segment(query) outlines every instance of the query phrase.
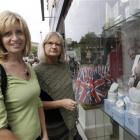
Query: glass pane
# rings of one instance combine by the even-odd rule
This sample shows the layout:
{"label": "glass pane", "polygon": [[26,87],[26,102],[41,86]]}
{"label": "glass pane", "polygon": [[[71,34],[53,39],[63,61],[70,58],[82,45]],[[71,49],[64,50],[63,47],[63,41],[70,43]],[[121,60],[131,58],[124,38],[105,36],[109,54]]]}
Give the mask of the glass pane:
{"label": "glass pane", "polygon": [[140,40],[139,36],[140,32],[140,0],[76,0],[72,2],[72,3],[68,13],[65,19],[65,33],[66,37],[70,42],[67,43],[67,55],[70,55],[80,62],[82,64],[91,64],[96,66],[99,65],[105,65],[107,66],[112,77],[118,81],[122,87],[127,89],[127,83],[129,78],[132,73],[132,68],[136,54],[140,54]]}

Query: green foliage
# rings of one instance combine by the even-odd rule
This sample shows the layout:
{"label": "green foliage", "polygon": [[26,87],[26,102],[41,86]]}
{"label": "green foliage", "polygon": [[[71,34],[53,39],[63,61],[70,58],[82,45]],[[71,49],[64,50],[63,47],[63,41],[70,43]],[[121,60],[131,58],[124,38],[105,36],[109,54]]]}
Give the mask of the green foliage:
{"label": "green foliage", "polygon": [[78,47],[80,45],[76,42],[78,41],[71,41],[73,42],[69,45],[70,46],[68,47],[73,49]]}
{"label": "green foliage", "polygon": [[79,43],[82,44],[88,44],[91,45],[89,44],[96,45],[97,45],[98,39],[98,38],[95,34],[94,32],[90,32],[88,33],[84,36],[81,38]]}
{"label": "green foliage", "polygon": [[72,42],[69,46],[69,48],[73,48],[74,49],[75,48],[82,47],[81,44],[86,44],[88,47],[88,45],[92,46],[90,45],[95,46],[97,46],[99,43],[99,39],[95,34],[94,32],[88,32],[88,33],[84,35],[86,36],[81,37],[79,44],[77,41],[72,41]]}
{"label": "green foliage", "polygon": [[32,47],[31,52],[34,56],[37,56],[37,47]]}
{"label": "green foliage", "polygon": [[[81,56],[81,63],[84,64],[89,64],[87,63],[91,64],[90,63],[95,65],[99,65],[97,64],[101,63],[100,56],[101,38],[97,36],[94,32],[88,32],[88,33],[81,37],[80,41],[79,42],[79,43],[75,41],[71,41],[73,42],[68,46],[69,49],[73,49],[77,51],[76,52],[77,56],[79,54],[82,54],[78,56]],[[90,55],[90,58],[87,57]],[[78,52],[79,51],[81,52]]]}
{"label": "green foliage", "polygon": [[32,55],[36,57],[37,55],[37,53],[38,43],[36,43],[32,42],[31,52],[31,56]]}

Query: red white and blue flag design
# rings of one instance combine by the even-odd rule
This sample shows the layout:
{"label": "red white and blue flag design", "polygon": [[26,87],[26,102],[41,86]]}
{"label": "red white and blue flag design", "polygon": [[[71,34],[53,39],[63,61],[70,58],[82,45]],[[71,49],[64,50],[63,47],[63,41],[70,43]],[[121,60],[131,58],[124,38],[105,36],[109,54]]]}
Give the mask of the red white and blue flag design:
{"label": "red white and blue flag design", "polygon": [[90,66],[86,66],[81,68],[80,68],[74,87],[76,99],[77,101],[83,104],[91,105],[95,105],[103,103],[103,98],[104,100],[107,96],[108,91],[113,81],[111,77],[109,76],[107,67],[105,66],[95,66],[97,67]]}

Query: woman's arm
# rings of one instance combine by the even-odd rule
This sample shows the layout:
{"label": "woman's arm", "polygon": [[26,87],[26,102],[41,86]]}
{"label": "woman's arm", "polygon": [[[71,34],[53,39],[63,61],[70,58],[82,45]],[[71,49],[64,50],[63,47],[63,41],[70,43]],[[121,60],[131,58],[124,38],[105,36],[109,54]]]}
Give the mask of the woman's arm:
{"label": "woman's arm", "polygon": [[73,111],[76,107],[77,105],[76,101],[75,101],[71,99],[60,99],[62,100],[50,101],[43,101],[43,102],[44,109],[52,109],[61,108],[65,108],[65,109]]}
{"label": "woman's arm", "polygon": [[20,140],[20,139],[16,137],[18,136],[16,136],[9,130],[5,128],[0,128],[0,140]]}
{"label": "woman's arm", "polygon": [[7,122],[8,124],[7,119],[7,113],[4,101],[4,98],[0,87],[0,140],[20,140],[13,132],[6,128]]}
{"label": "woman's arm", "polygon": [[42,132],[42,140],[48,140],[48,136],[47,131],[45,120],[43,107],[39,107],[38,111],[39,113],[40,121]]}

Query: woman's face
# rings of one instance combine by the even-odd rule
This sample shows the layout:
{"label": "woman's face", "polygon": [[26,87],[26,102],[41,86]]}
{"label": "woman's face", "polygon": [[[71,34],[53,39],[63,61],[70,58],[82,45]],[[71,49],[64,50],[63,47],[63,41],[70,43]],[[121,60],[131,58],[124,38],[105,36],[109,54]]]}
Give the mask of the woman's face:
{"label": "woman's face", "polygon": [[53,37],[49,37],[51,38],[46,42],[44,47],[45,53],[45,54],[49,59],[49,57],[58,58],[60,56],[62,49],[62,47],[60,39],[56,36],[51,36]]}
{"label": "woman's face", "polygon": [[25,36],[23,31],[20,26],[18,22],[16,22],[13,26],[5,30],[4,34],[2,36],[2,42],[5,49],[7,50],[8,54],[15,54],[19,53],[17,54],[22,54],[25,48]]}

